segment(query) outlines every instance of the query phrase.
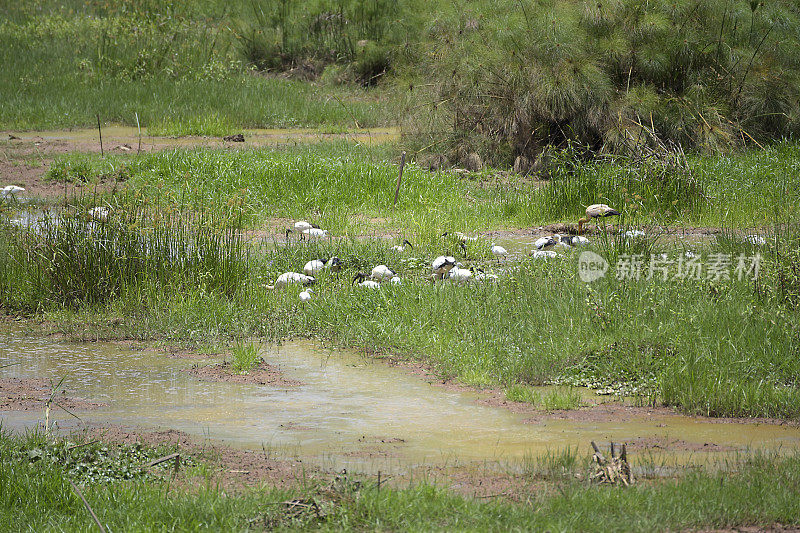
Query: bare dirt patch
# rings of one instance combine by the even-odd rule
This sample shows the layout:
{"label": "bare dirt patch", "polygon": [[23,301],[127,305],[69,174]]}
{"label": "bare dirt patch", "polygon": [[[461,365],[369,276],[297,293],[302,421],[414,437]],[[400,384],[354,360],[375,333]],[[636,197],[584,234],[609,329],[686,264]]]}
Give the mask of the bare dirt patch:
{"label": "bare dirt patch", "polygon": [[516,502],[528,502],[535,496],[552,487],[546,481],[535,478],[528,474],[490,470],[482,465],[478,467],[472,466],[461,466],[453,467],[443,466],[426,468],[424,473],[427,478],[447,485],[450,490],[463,496],[478,499],[498,499]]}
{"label": "bare dirt patch", "polygon": [[53,403],[68,410],[80,410],[91,409],[107,405],[103,403],[90,401],[82,398],[70,396],[66,389],[61,389],[53,396],[52,384],[48,380],[42,379],[7,378],[0,378],[0,411],[23,411],[40,410],[46,407],[46,402],[52,398]]}
{"label": "bare dirt patch", "polygon": [[245,374],[241,374],[234,371],[230,362],[226,361],[217,364],[207,365],[194,365],[185,371],[195,376],[202,381],[242,383],[248,384],[267,385],[278,387],[292,387],[302,385],[299,381],[286,378],[279,369],[261,360],[255,367]]}

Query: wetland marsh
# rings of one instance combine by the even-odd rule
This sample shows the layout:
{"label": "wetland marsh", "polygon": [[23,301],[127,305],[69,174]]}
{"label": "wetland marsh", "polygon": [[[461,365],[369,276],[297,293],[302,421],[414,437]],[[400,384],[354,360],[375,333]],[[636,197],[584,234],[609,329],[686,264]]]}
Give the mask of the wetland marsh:
{"label": "wetland marsh", "polygon": [[[291,2],[219,3],[37,1],[0,7],[0,132],[0,279],[0,522],[18,530],[85,530],[95,525],[88,506],[113,530],[695,530],[751,527],[790,530],[800,525],[800,219],[800,147],[797,143],[796,5],[789,3],[598,3],[473,3],[464,10],[444,2],[317,2],[297,10]],[[636,484],[600,483],[591,442],[624,444]],[[588,205],[609,204],[620,216],[589,221],[585,247],[548,246],[551,257],[536,253],[541,238],[575,234]],[[324,236],[285,231],[301,220]],[[310,269],[309,287],[283,281]],[[175,452],[181,460],[151,468],[148,463]],[[458,277],[434,272],[433,263],[451,266]]]}

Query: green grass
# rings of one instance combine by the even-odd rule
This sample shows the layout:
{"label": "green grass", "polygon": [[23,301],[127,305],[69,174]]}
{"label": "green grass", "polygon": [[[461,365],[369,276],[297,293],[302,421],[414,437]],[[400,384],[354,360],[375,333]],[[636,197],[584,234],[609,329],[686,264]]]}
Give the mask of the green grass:
{"label": "green grass", "polygon": [[309,218],[337,234],[367,234],[376,229],[391,229],[431,240],[446,230],[467,232],[506,227],[526,227],[560,221],[575,222],[588,204],[600,202],[615,206],[624,213],[620,223],[629,226],[662,224],[746,228],[769,226],[787,219],[800,199],[800,185],[795,177],[800,169],[800,146],[786,142],[762,151],[753,151],[731,156],[710,156],[690,159],[692,174],[706,199],[686,191],[678,180],[671,186],[662,185],[658,174],[639,173],[640,167],[626,167],[607,162],[570,165],[542,187],[526,183],[508,186],[487,174],[475,181],[448,174],[427,172],[412,164],[406,166],[397,207],[392,206],[397,170],[398,145],[388,144],[372,148],[342,141],[271,149],[259,149],[231,152],[203,149],[178,149],[137,156],[72,154],[56,158],[46,175],[49,179],[94,181],[95,176],[129,179],[131,186],[155,201],[181,201],[196,208],[224,208],[230,201],[241,202],[253,225],[270,218]]}
{"label": "green grass", "polygon": [[506,398],[513,401],[523,402],[532,404],[546,411],[557,410],[567,410],[579,408],[583,405],[580,391],[572,387],[560,387],[548,390],[541,391],[537,390],[532,387],[516,383],[508,388],[505,392]]}
{"label": "green grass", "polygon": [[232,360],[231,365],[234,372],[245,374],[252,370],[260,360],[260,346],[255,343],[246,343],[242,341],[237,341],[231,349]]}
{"label": "green grass", "polygon": [[95,127],[97,114],[103,123],[136,124],[135,113],[151,135],[225,135],[239,132],[242,128],[307,126],[354,127],[354,120],[364,127],[394,123],[396,100],[388,91],[366,91],[356,87],[320,87],[292,80],[254,75],[241,63],[231,45],[230,19],[224,19],[209,6],[205,14],[201,8],[155,2],[144,5],[101,6],[82,2],[52,3],[44,1],[25,5],[10,5],[0,8],[0,60],[6,72],[0,81],[0,123],[4,129],[18,130]]}
{"label": "green grass", "polygon": [[0,95],[4,95],[0,107],[0,122],[4,129],[17,130],[55,129],[96,126],[96,115],[100,115],[102,122],[136,126],[135,113],[138,113],[142,127],[149,135],[197,135],[220,136],[241,132],[243,128],[273,128],[331,126],[354,127],[353,115],[361,127],[368,127],[391,124],[393,115],[383,100],[342,95],[339,102],[332,97],[336,90],[319,89],[298,82],[273,78],[259,78],[244,73],[231,79],[216,81],[186,81],[147,80],[137,83],[114,81],[100,83],[82,80],[67,72],[62,80],[55,82],[50,79],[27,81],[22,92],[15,87],[19,82],[6,75],[0,83]]}
{"label": "green grass", "polygon": [[[293,336],[317,337],[345,345],[409,355],[427,362],[442,378],[455,377],[468,384],[510,388],[553,383],[588,386],[674,406],[685,412],[717,416],[767,416],[793,418],[800,415],[798,317],[785,306],[777,292],[755,291],[749,279],[709,283],[705,280],[618,280],[611,276],[588,286],[578,279],[575,256],[549,262],[523,261],[512,266],[498,282],[462,287],[447,283],[432,285],[427,280],[429,262],[438,252],[437,245],[421,243],[415,250],[416,261],[401,260],[384,241],[337,241],[254,249],[233,258],[232,271],[241,273],[229,278],[220,274],[223,263],[198,263],[191,272],[199,280],[220,278],[230,282],[225,291],[189,285],[180,292],[152,283],[146,276],[131,280],[117,296],[92,305],[66,308],[55,299],[42,298],[40,307],[28,301],[24,275],[35,275],[35,268],[20,268],[2,284],[7,309],[34,309],[60,324],[65,333],[85,331],[88,323],[103,323],[103,317],[127,317],[113,335],[201,344],[232,338],[259,338],[269,342]],[[272,291],[265,289],[283,271],[299,271],[309,258],[338,255],[345,266],[340,274],[320,274],[313,302],[301,306],[294,286]],[[398,271],[405,284],[372,291],[351,285],[354,273],[382,263]],[[575,407],[581,398],[574,391],[535,398],[546,409]],[[485,258],[466,261],[470,264],[496,269],[494,262]],[[764,263],[764,281],[775,265]]]}
{"label": "green grass", "polygon": [[[547,456],[530,467],[531,479],[548,479],[547,489],[526,489],[523,479],[521,495],[526,503],[510,503],[501,499],[473,499],[455,495],[444,488],[422,483],[403,488],[377,487],[373,479],[350,478],[345,482],[306,479],[287,491],[266,486],[230,493],[211,483],[210,468],[189,468],[200,479],[195,489],[171,485],[168,474],[126,478],[126,465],[155,455],[153,450],[127,449],[101,443],[68,451],[64,441],[50,441],[37,434],[17,438],[4,432],[0,436],[0,516],[8,531],[86,531],[96,526],[68,481],[75,480],[101,522],[110,530],[247,530],[251,523],[284,530],[317,529],[331,531],[372,530],[433,531],[471,530],[490,531],[554,530],[565,531],[653,531],[744,526],[797,525],[800,512],[796,492],[800,478],[800,457],[759,454],[746,455],[722,465],[724,470],[698,469],[680,475],[676,480],[641,484],[627,489],[594,485],[572,475],[586,464],[575,451]],[[323,510],[322,519],[312,512],[289,512],[279,503],[293,499],[317,502]],[[97,474],[87,477],[75,465],[80,463]]]}
{"label": "green grass", "polygon": [[155,287],[191,288],[195,290],[230,294],[240,284],[246,251],[242,250],[241,234],[236,230],[237,220],[220,220],[214,216],[170,209],[152,210],[141,204],[134,208],[113,210],[107,218],[99,219],[83,204],[55,215],[50,211],[44,211],[28,231],[7,225],[0,228],[5,237],[2,258],[3,271],[0,292],[6,305],[31,309],[42,308],[52,304],[73,307],[84,305],[101,306],[127,293],[136,300]]}
{"label": "green grass", "polygon": [[[466,259],[454,240],[441,238],[441,232],[528,225],[550,221],[534,207],[550,197],[557,181],[538,189],[468,180],[407,166],[397,208],[391,208],[397,166],[385,160],[391,148],[370,149],[339,143],[276,150],[219,151],[173,150],[138,156],[69,156],[69,167],[112,175],[124,172],[130,188],[126,194],[76,200],[74,212],[80,214],[101,199],[112,209],[109,222],[97,228],[78,215],[36,237],[6,225],[0,248],[0,298],[7,309],[48,316],[66,333],[79,335],[100,316],[126,317],[124,329],[109,334],[201,344],[239,338],[259,338],[269,342],[293,336],[326,338],[347,346],[364,346],[423,359],[444,377],[456,377],[466,383],[510,388],[551,383],[586,386],[675,406],[684,412],[723,416],[798,417],[799,337],[796,227],[781,225],[765,245],[753,245],[733,230],[696,249],[707,261],[712,253],[764,255],[760,283],[736,280],[616,280],[613,273],[589,286],[577,278],[576,255],[550,262],[522,260],[503,267],[491,259],[487,241],[470,242]],[[784,220],[797,192],[782,172],[800,160],[796,145],[786,144],[753,155],[693,161],[701,184],[717,198],[735,198],[743,208],[718,215],[748,225],[747,220]],[[294,289],[266,291],[282,271],[300,271],[307,260],[335,255],[343,259],[343,273],[321,275],[313,302],[301,307]],[[427,283],[429,261],[445,252],[502,275],[498,283],[464,287]],[[688,247],[682,243],[666,244],[656,234],[640,239],[593,236],[593,249],[613,263],[624,253],[667,253],[675,261]],[[283,246],[282,224],[299,218],[316,222],[344,239]],[[354,274],[387,263],[406,281],[403,286],[371,292],[350,285]],[[411,238],[416,247],[404,257],[390,251],[392,241],[362,239],[378,229]],[[246,245],[239,236],[242,225],[257,228],[276,217],[282,219],[275,234]],[[572,186],[593,173],[609,183],[620,169],[589,164],[570,175]],[[712,180],[712,168],[747,168],[738,181]],[[656,223],[659,216],[625,211],[624,224]],[[579,211],[583,196],[569,193],[563,203]],[[683,218],[703,220],[707,208],[698,205]],[[180,250],[183,268],[172,268],[171,249]],[[542,403],[571,406],[576,402],[553,397]],[[652,191],[636,202],[659,202]],[[184,291],[165,290],[165,286],[178,284]]]}

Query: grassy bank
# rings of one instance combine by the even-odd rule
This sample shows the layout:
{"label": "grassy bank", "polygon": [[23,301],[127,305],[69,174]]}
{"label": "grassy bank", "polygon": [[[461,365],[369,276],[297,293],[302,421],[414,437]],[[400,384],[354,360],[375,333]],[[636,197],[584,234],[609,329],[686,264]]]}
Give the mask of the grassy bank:
{"label": "grassy bank", "polygon": [[[203,345],[256,336],[271,342],[294,336],[310,337],[422,359],[443,377],[455,377],[468,384],[507,387],[518,397],[521,387],[553,382],[607,389],[676,407],[684,412],[720,416],[762,416],[792,418],[800,416],[798,318],[794,308],[798,284],[789,277],[794,259],[785,264],[773,258],[778,249],[758,246],[764,257],[759,284],[730,270],[731,280],[679,279],[617,279],[613,274],[588,286],[578,278],[577,252],[552,261],[526,259],[503,265],[489,258],[488,243],[471,243],[465,263],[500,275],[497,282],[463,286],[428,282],[430,260],[445,250],[458,255],[459,247],[448,241],[419,242],[411,257],[398,255],[385,240],[340,240],[279,246],[240,243],[237,232],[184,234],[166,218],[158,219],[160,231],[137,225],[155,217],[142,217],[98,223],[75,217],[76,226],[60,225],[36,236],[8,228],[0,268],[0,295],[5,309],[43,317],[57,324],[60,331],[80,338],[111,337],[158,339]],[[338,255],[344,264],[342,273],[320,273],[312,302],[301,304],[297,288],[267,289],[283,271],[300,271],[307,260]],[[374,291],[351,284],[354,274],[384,263],[397,271],[404,283]],[[713,254],[732,254],[732,270],[739,254],[753,254],[754,244],[733,237],[694,251],[710,261]],[[623,242],[611,246],[600,241],[592,249],[613,261]],[[655,248],[677,259],[684,248]],[[627,244],[629,253],[646,244]]]}
{"label": "grassy bank", "polygon": [[[206,344],[255,336],[271,341],[304,335],[423,359],[439,373],[471,384],[506,387],[511,397],[525,397],[525,387],[551,382],[593,386],[675,406],[684,412],[723,416],[799,417],[798,279],[796,275],[798,232],[788,213],[799,191],[788,175],[800,160],[796,145],[787,144],[733,158],[702,158],[692,161],[692,171],[707,196],[670,215],[657,207],[672,206],[681,189],[656,188],[658,181],[629,167],[593,164],[570,167],[545,185],[512,186],[492,178],[473,180],[407,166],[397,207],[391,208],[397,166],[385,160],[392,148],[366,149],[338,143],[275,151],[174,150],[134,157],[70,156],[53,164],[53,178],[70,178],[76,167],[92,181],[97,174],[126,176],[127,191],[118,195],[77,199],[63,222],[47,218],[31,232],[6,224],[0,248],[0,300],[6,310],[50,318],[64,332],[79,337],[116,336]],[[567,218],[563,213],[579,213],[593,191],[605,191],[601,198],[619,198],[625,227],[637,229],[661,222],[719,222],[732,225],[773,224],[762,245],[730,231],[699,245],[661,239],[652,229],[642,238],[592,236],[592,249],[610,261],[612,270],[604,279],[588,286],[578,278],[577,252],[553,261],[494,261],[485,240],[469,243],[465,256],[455,240],[441,237],[442,232],[532,225]],[[674,270],[689,250],[707,262],[724,253],[730,262],[725,277],[669,278],[616,279],[615,262],[624,254],[641,253],[646,267],[652,253],[666,253]],[[345,265],[341,274],[321,274],[313,301],[302,306],[294,289],[267,290],[283,271],[301,271],[308,259],[338,255]],[[444,252],[501,276],[497,283],[462,286],[428,283],[430,261]],[[283,229],[294,219],[308,219],[345,238],[284,246]],[[373,292],[351,285],[354,274],[386,263],[403,277],[404,285]],[[393,240],[363,240],[374,230],[409,236],[416,247],[402,256],[390,250]],[[757,254],[763,255],[759,282],[737,274],[738,257]],[[92,220],[87,209],[100,202],[110,207],[107,221]],[[245,244],[243,229],[260,228],[267,223],[267,236]]]}
{"label": "grassy bank", "polygon": [[[448,531],[459,530],[504,531],[539,529],[578,531],[654,531],[709,527],[762,526],[778,523],[789,526],[798,524],[800,509],[795,495],[800,478],[800,461],[797,456],[784,457],[757,455],[728,462],[724,472],[700,469],[672,480],[651,482],[626,489],[596,485],[575,478],[574,473],[585,474],[583,461],[571,462],[572,466],[550,469],[543,459],[528,473],[530,485],[522,478],[517,496],[525,503],[510,503],[501,499],[473,499],[457,496],[445,489],[424,483],[402,488],[377,488],[374,480],[347,479],[344,483],[312,478],[286,491],[266,486],[229,493],[212,483],[213,459],[192,459],[177,481],[171,481],[168,472],[143,475],[134,465],[158,454],[154,449],[137,448],[134,455],[112,444],[96,443],[70,451],[66,442],[49,440],[40,435],[15,437],[3,432],[0,436],[0,514],[9,531],[84,531],[95,527],[87,510],[68,483],[75,480],[99,519],[109,530],[150,529],[183,530],[220,529],[235,531],[264,526],[280,529]],[[321,513],[287,508],[280,503],[294,499],[319,504]],[[88,477],[74,464],[78,463],[95,473]]]}
{"label": "grassy bank", "polygon": [[391,229],[426,239],[437,237],[444,231],[474,231],[508,227],[527,227],[562,221],[574,223],[582,215],[586,205],[597,202],[607,203],[624,212],[626,224],[660,224],[746,228],[770,226],[787,221],[800,199],[800,184],[795,177],[800,169],[800,146],[788,142],[731,156],[700,156],[689,159],[687,172],[680,175],[653,166],[599,162],[577,163],[565,160],[547,183],[521,180],[490,171],[469,175],[429,172],[413,164],[405,168],[397,206],[392,206],[400,148],[392,144],[370,147],[344,142],[327,142],[276,150],[266,149],[231,152],[219,150],[170,150],[138,156],[107,156],[76,154],[56,158],[46,176],[49,180],[92,181],[98,176],[126,179],[130,188],[156,202],[182,203],[194,208],[226,210],[231,203],[241,207],[254,228],[273,218],[310,218],[337,234],[369,234],[372,230]]}

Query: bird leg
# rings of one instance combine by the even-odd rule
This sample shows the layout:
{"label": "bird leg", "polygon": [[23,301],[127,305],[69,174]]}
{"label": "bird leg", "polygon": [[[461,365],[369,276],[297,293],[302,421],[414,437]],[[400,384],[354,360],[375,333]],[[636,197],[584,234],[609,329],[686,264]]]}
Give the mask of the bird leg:
{"label": "bird leg", "polygon": [[581,235],[583,232],[583,226],[584,224],[589,222],[590,221],[590,217],[585,217],[578,220],[578,235]]}

